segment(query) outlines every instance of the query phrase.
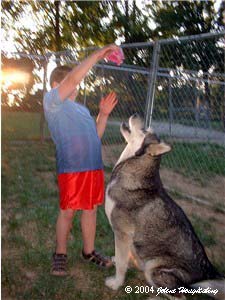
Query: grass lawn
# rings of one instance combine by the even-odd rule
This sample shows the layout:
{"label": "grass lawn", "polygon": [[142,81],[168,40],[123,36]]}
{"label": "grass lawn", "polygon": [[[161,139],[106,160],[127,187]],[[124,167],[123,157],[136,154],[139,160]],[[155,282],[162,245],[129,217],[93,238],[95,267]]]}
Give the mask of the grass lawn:
{"label": "grass lawn", "polygon": [[[16,140],[36,140],[40,139],[40,124],[41,114],[33,112],[34,113],[26,112],[2,112],[2,140],[4,141],[9,140],[7,141]],[[103,142],[111,143],[111,144],[123,142],[123,139],[119,131],[119,127],[116,125],[110,125],[112,126],[107,126],[106,131],[104,135]],[[48,130],[47,124],[45,121],[44,133],[46,138],[51,136]]]}
{"label": "grass lawn", "polygon": [[[58,195],[56,187],[54,152],[54,146],[49,143],[42,145],[36,143],[31,145],[15,146],[3,146],[2,181],[2,242],[3,246],[2,255],[2,289],[3,299],[45,299],[51,300],[56,299],[131,299],[123,290],[116,293],[110,292],[104,285],[105,277],[113,274],[114,270],[99,270],[94,266],[83,263],[79,256],[82,246],[78,215],[74,221],[73,232],[69,239],[68,251],[71,276],[65,279],[51,277],[49,273],[51,262],[51,255],[54,250],[55,226],[58,208]],[[104,251],[108,255],[113,255],[114,249],[113,235],[105,215],[104,208],[99,208],[98,217],[96,248]],[[130,270],[128,274],[128,282],[137,285],[136,271]],[[132,299],[143,299],[143,295],[133,295]]]}
{"label": "grass lawn", "polygon": [[[22,112],[5,112],[3,111],[1,115],[2,123],[2,139],[5,140],[21,140],[40,139],[40,121],[41,115],[40,113]],[[45,123],[45,136],[49,136],[47,125]]]}
{"label": "grass lawn", "polygon": [[[41,144],[37,143],[15,145],[3,144],[2,149],[2,299],[44,300],[68,300],[79,299],[83,300],[102,299],[110,300],[115,299],[121,300],[138,299],[147,299],[146,294],[126,294],[123,288],[114,293],[104,286],[105,277],[113,274],[115,270],[99,270],[94,266],[83,263],[79,255],[82,247],[78,212],[74,222],[73,231],[69,238],[68,248],[70,276],[66,278],[55,278],[49,275],[52,254],[54,250],[55,226],[58,208],[58,196],[56,184],[54,150],[52,143]],[[114,248],[113,235],[102,206],[98,212],[96,248],[102,250],[108,255],[114,255]],[[218,243],[214,235],[214,227],[194,215],[192,215],[193,223],[205,246],[210,249]],[[134,269],[130,269],[127,275],[126,284],[133,287],[145,285],[143,275]],[[221,270],[225,269],[222,260],[216,256],[215,262]],[[205,296],[196,299],[210,299]],[[110,174],[106,172],[106,179]]]}
{"label": "grass lawn", "polygon": [[163,157],[162,162],[162,166],[172,169],[186,176],[191,177],[205,184],[212,176],[217,175],[225,176],[225,149],[221,146],[215,144],[205,143],[198,143],[176,142],[171,143],[173,148],[171,152]]}

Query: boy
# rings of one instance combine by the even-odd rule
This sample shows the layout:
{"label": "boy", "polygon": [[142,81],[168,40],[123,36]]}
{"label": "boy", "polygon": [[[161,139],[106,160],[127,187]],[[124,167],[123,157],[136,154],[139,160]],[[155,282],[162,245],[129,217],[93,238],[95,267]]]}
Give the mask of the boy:
{"label": "boy", "polygon": [[96,227],[96,215],[97,205],[103,204],[104,190],[104,182],[103,167],[101,153],[101,144],[100,139],[104,132],[109,115],[117,103],[116,94],[112,92],[101,100],[99,114],[95,123],[86,107],[73,101],[77,94],[77,87],[92,67],[100,60],[105,58],[115,51],[118,51],[119,47],[115,45],[109,45],[94,52],[77,66],[72,69],[65,66],[56,67],[51,74],[50,79],[51,90],[44,96],[44,109],[45,115],[51,135],[56,147],[56,156],[60,202],[60,209],[56,226],[56,248],[53,258],[51,274],[59,276],[63,276],[67,274],[66,268],[67,260],[67,240],[72,224],[75,211],[79,209],[83,210],[81,217],[81,224],[83,244],[82,254],[84,259],[101,266],[108,267],[112,266],[111,259],[96,252],[94,246]]}

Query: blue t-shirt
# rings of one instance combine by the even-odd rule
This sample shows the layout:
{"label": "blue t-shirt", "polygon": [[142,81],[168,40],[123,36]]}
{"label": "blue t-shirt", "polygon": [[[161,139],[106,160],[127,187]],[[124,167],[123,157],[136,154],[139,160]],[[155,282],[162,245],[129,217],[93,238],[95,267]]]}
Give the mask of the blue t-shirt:
{"label": "blue t-shirt", "polygon": [[52,138],[55,144],[56,148],[57,174],[66,173],[79,172],[102,169],[103,167],[101,151],[101,142],[98,136],[95,122],[91,116],[89,110],[84,106],[69,99],[61,101],[58,90],[58,88],[54,88],[45,94],[44,99],[44,112]]}

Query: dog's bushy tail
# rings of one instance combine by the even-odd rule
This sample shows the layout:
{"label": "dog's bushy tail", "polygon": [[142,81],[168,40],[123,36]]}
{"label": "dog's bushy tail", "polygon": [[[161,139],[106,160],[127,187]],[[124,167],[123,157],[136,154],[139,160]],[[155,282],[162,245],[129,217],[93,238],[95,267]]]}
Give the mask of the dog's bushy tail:
{"label": "dog's bushy tail", "polygon": [[[195,289],[201,288],[205,290],[211,290],[211,292],[207,293],[205,293],[212,297],[213,297],[218,300],[225,300],[225,279],[218,279],[214,280],[209,280],[195,283],[190,286]],[[216,293],[215,291],[217,290],[218,292]]]}

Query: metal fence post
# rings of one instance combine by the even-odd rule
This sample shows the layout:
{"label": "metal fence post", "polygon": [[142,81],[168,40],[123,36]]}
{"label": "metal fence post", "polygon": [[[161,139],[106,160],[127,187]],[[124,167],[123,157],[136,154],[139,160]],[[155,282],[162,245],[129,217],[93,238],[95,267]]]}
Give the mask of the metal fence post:
{"label": "metal fence post", "polygon": [[195,124],[194,126],[195,130],[195,137],[197,137],[199,124],[199,114],[198,99],[198,93],[197,84],[195,81],[194,85],[195,83],[194,94],[194,108],[195,120]]}
{"label": "metal fence post", "polygon": [[172,135],[172,131],[173,115],[173,109],[172,94],[171,79],[171,77],[169,77],[169,128],[170,136]]}
{"label": "metal fence post", "polygon": [[160,51],[160,44],[158,40],[157,40],[154,45],[153,52],[153,56],[150,69],[150,73],[148,83],[148,90],[147,94],[146,105],[145,124],[145,128],[149,127],[151,125],[153,108],[154,103],[155,87],[157,76],[158,67],[158,63]]}

